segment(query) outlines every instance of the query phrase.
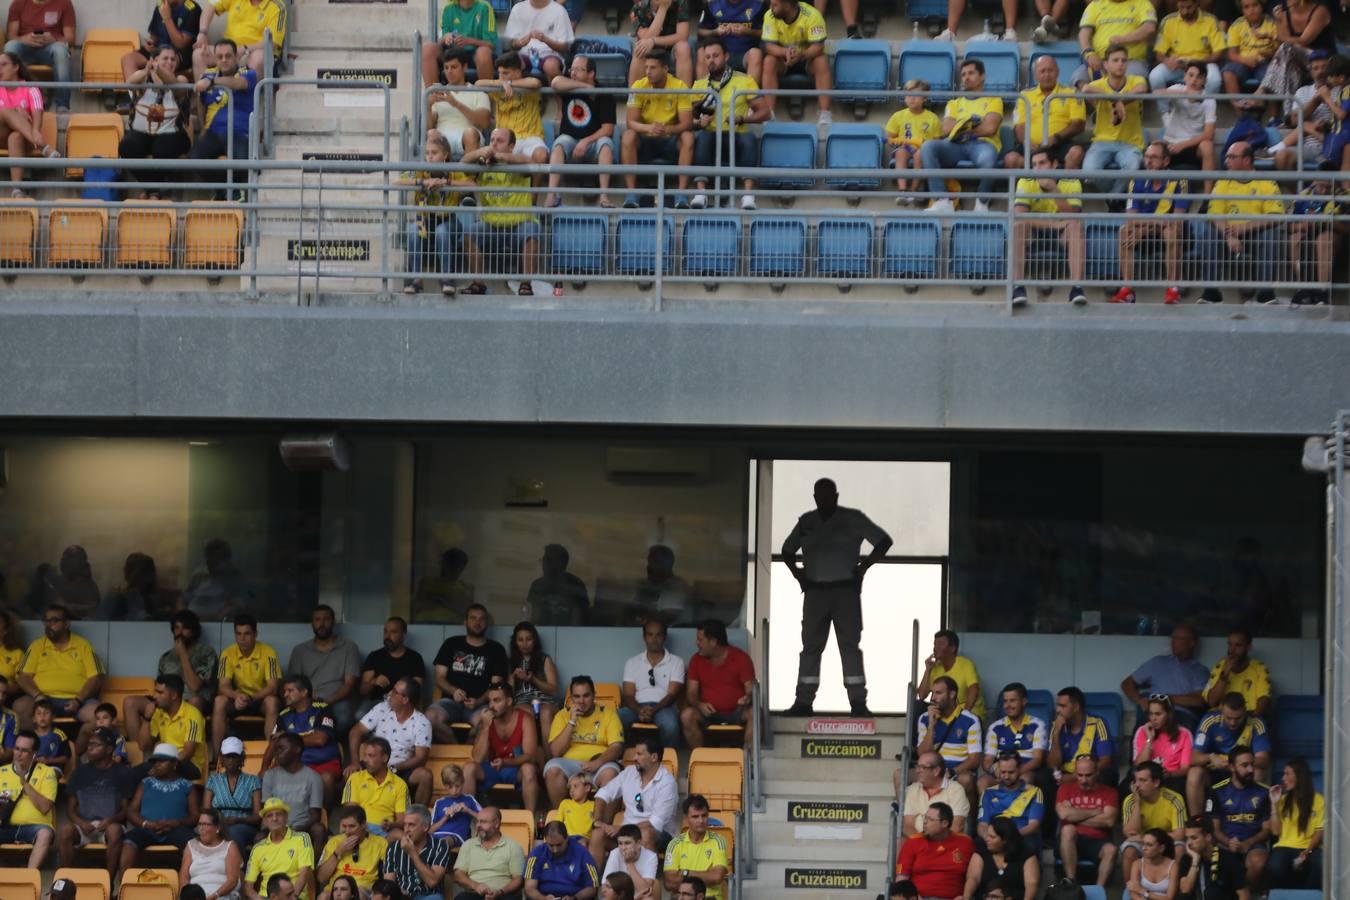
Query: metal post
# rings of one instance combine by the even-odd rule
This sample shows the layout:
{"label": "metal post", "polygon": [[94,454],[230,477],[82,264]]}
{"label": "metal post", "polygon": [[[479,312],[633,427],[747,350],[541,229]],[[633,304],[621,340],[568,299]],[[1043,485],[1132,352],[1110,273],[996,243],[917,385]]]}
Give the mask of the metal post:
{"label": "metal post", "polygon": [[763,702],[760,710],[761,728],[762,735],[761,740],[762,744],[765,748],[772,749],[774,744],[774,737],[771,726],[771,720],[769,683],[769,671],[770,623],[768,618],[764,617],[761,621],[761,631]]}
{"label": "metal post", "polygon": [[[744,800],[742,812],[744,816],[743,829],[739,831],[745,841],[737,840],[738,847],[744,842],[748,842],[751,848],[751,853],[742,855],[742,862],[738,864],[737,878],[757,878],[757,871],[755,862],[753,812],[745,806]],[[742,796],[748,800],[761,789],[757,785],[763,780],[758,770],[759,758],[758,747],[755,747],[755,772],[752,780],[751,766],[743,766],[743,775]]]}
{"label": "metal post", "polygon": [[654,299],[654,308],[657,313],[662,310],[664,279],[664,267],[665,263],[664,254],[665,246],[663,229],[665,222],[664,214],[665,192],[665,170],[658,171],[657,194],[655,208],[655,239],[656,243],[655,264]]}
{"label": "metal post", "polygon": [[[1350,788],[1350,741],[1346,733],[1350,718],[1343,714],[1350,703],[1350,663],[1346,658],[1346,602],[1350,601],[1350,531],[1346,522],[1350,507],[1347,496],[1347,431],[1350,427],[1350,410],[1341,410],[1335,420],[1331,443],[1329,534],[1331,540],[1325,630],[1328,637],[1326,651],[1324,754],[1326,796],[1340,800]],[[1350,897],[1350,868],[1348,864],[1347,830],[1350,826],[1343,803],[1327,803],[1326,847],[1322,881],[1327,897]]]}

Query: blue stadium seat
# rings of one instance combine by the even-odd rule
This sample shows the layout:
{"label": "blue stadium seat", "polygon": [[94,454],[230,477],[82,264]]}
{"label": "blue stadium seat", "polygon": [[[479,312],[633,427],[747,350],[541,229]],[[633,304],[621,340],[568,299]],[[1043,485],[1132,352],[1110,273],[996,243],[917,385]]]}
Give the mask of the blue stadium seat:
{"label": "blue stadium seat", "polygon": [[938,17],[944,20],[944,26],[948,11],[948,5],[947,0],[908,0],[906,7],[906,12],[909,18],[916,19]]}
{"label": "blue stadium seat", "polygon": [[1007,236],[1005,224],[1001,222],[957,222],[952,226],[950,239],[951,273],[954,278],[983,279],[996,279],[1005,277],[1006,265],[1006,244]]}
{"label": "blue stadium seat", "polygon": [[[885,144],[885,134],[879,126],[864,124],[836,124],[831,126],[826,138],[825,151],[825,169],[877,169],[885,167],[882,160]],[[826,183],[831,187],[852,191],[865,190],[875,190],[880,184],[880,178],[846,177],[842,178],[827,178]]]}
{"label": "blue stadium seat", "polygon": [[[953,42],[934,40],[911,40],[902,45],[899,69],[899,85],[913,78],[924,79],[934,91],[951,90],[954,84],[956,72],[956,54]],[[945,1],[942,15],[945,15]]]}
{"label": "blue stadium seat", "polygon": [[506,20],[509,16],[513,4],[513,0],[490,0],[490,4],[496,17],[499,21],[499,27],[503,27]]}
{"label": "blue stadium seat", "polygon": [[940,253],[941,227],[939,221],[908,218],[887,220],[883,226],[882,243],[882,273],[884,277],[907,278],[934,278],[938,272],[937,266]]}
{"label": "blue stadium seat", "polygon": [[748,271],[750,275],[769,277],[801,277],[805,270],[806,220],[797,218],[764,217],[753,220],[750,227],[748,261]]}
{"label": "blue stadium seat", "polygon": [[1107,900],[1107,895],[1104,888],[1096,885],[1081,885],[1084,894],[1085,900]]}
{"label": "blue stadium seat", "polygon": [[1320,890],[1277,889],[1272,889],[1268,895],[1268,900],[1322,900],[1323,894]]}
{"label": "blue stadium seat", "polygon": [[585,34],[577,36],[577,41],[588,41],[600,44],[608,49],[604,52],[591,52],[586,54],[595,67],[597,87],[628,87],[628,73],[631,57],[631,39],[626,35]]}
{"label": "blue stadium seat", "polygon": [[[616,255],[616,273],[627,275],[653,275],[656,270],[656,259],[657,247],[655,235],[655,218],[649,215],[643,216],[620,216],[616,229],[615,243]],[[671,219],[667,217],[662,220],[664,235],[664,253],[663,272],[668,275],[673,269],[674,235]]]}
{"label": "blue stadium seat", "polygon": [[1120,223],[1108,221],[1091,221],[1086,224],[1085,231],[1086,258],[1085,263],[1085,277],[1090,280],[1114,281],[1120,279],[1119,240]]}
{"label": "blue stadium seat", "polygon": [[817,273],[819,277],[838,278],[870,278],[871,270],[873,229],[869,221],[853,218],[821,219],[817,227]]}
{"label": "blue stadium seat", "polygon": [[737,274],[741,228],[741,217],[734,215],[692,215],[685,219],[683,227],[684,270],[687,275],[712,276],[733,276]]}
{"label": "blue stadium seat", "polygon": [[[1049,690],[1038,689],[1027,691],[1027,713],[1040,719],[1048,724],[1054,719],[1055,697]],[[991,716],[995,714],[991,708]]]}
{"label": "blue stadium seat", "polygon": [[1030,52],[1028,66],[1027,85],[1035,85],[1034,68],[1036,61],[1040,56],[1051,55],[1059,65],[1059,83],[1067,85],[1073,73],[1081,64],[1081,50],[1077,41],[1060,41],[1054,43],[1038,45]]}
{"label": "blue stadium seat", "polygon": [[1294,756],[1322,756],[1324,742],[1323,697],[1319,695],[1282,695],[1275,698],[1274,735],[1276,756],[1285,759]]}
{"label": "blue stadium seat", "polygon": [[[812,124],[768,122],[763,126],[760,148],[760,167],[765,168],[816,168],[817,128]],[[796,189],[809,188],[814,184],[813,179],[807,178],[766,176],[759,179],[759,184],[766,189]]]}
{"label": "blue stadium seat", "polygon": [[1120,694],[1115,692],[1085,692],[1086,710],[1087,714],[1097,716],[1104,721],[1114,739],[1120,739],[1124,712],[1124,702]]}
{"label": "blue stadium seat", "polygon": [[[985,89],[991,92],[1017,91],[1020,83],[1020,51],[1016,42],[996,40],[983,40],[981,41],[967,41],[963,60],[979,59],[983,61],[986,71]],[[1011,110],[1007,118],[1011,120]]]}
{"label": "blue stadium seat", "polygon": [[552,216],[551,232],[552,248],[552,267],[557,271],[570,274],[604,274],[609,256],[608,243],[608,219],[604,214],[586,213],[559,213]]}
{"label": "blue stadium seat", "polygon": [[836,99],[842,102],[865,103],[880,103],[886,101],[886,96],[868,92],[885,91],[889,86],[891,64],[890,43],[883,40],[848,40],[837,43],[832,61],[834,89],[842,91],[855,91],[859,93],[840,96]]}

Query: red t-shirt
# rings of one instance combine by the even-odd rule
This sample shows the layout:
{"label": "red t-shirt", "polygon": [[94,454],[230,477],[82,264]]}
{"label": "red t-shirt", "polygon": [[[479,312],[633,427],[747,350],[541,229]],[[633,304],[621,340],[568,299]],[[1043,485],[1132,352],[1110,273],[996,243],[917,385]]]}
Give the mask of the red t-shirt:
{"label": "red t-shirt", "polygon": [[[1076,780],[1068,780],[1059,786],[1056,796],[1056,803],[1067,803],[1076,810],[1090,810],[1097,813],[1107,806],[1119,808],[1119,799],[1116,791],[1101,784],[1096,785],[1090,793],[1083,792]],[[1075,826],[1080,836],[1101,840],[1107,840],[1112,836],[1108,830],[1079,824]]]}
{"label": "red t-shirt", "polygon": [[70,0],[50,0],[40,5],[30,0],[13,0],[8,12],[7,22],[20,22],[19,35],[23,36],[40,30],[52,35],[58,41],[63,40],[65,26],[75,29],[76,21],[75,12]]}
{"label": "red t-shirt", "polygon": [[971,838],[964,834],[954,832],[940,842],[930,840],[922,834],[914,835],[902,845],[895,874],[908,877],[922,897],[958,898],[963,895],[968,866],[975,853],[975,847]]}
{"label": "red t-shirt", "polygon": [[754,680],[755,675],[753,662],[747,653],[733,646],[728,646],[726,656],[721,665],[716,665],[700,654],[694,654],[688,666],[686,679],[698,682],[702,701],[712,704],[719,714],[729,713],[736,709],[738,701],[746,693],[745,684]]}

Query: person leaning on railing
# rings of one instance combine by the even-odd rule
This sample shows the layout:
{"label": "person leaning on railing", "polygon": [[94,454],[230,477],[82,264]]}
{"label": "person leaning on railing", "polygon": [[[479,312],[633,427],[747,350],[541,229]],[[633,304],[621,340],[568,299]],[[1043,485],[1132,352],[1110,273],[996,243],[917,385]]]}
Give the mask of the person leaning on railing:
{"label": "person leaning on railing", "polygon": [[500,89],[490,94],[496,127],[510,131],[513,136],[513,153],[525,157],[525,162],[542,164],[548,161],[549,151],[545,143],[541,113],[543,100],[539,91],[544,85],[539,78],[526,74],[525,61],[519,53],[512,51],[497,57],[498,80],[479,78],[477,87],[496,87]]}
{"label": "person leaning on railing", "polygon": [[[465,228],[465,245],[471,273],[479,277],[484,271],[483,253],[485,249],[503,259],[519,258],[523,277],[518,292],[522,297],[534,294],[530,278],[537,270],[537,257],[540,239],[540,225],[535,215],[520,211],[533,205],[528,174],[504,171],[494,166],[528,164],[532,159],[516,152],[516,137],[509,129],[499,127],[493,130],[488,146],[466,154],[463,159],[464,164],[477,164],[487,167],[473,178],[457,177],[451,182],[452,186],[494,188],[477,193],[477,203],[482,212],[472,217]],[[487,288],[482,280],[476,277],[462,293],[474,295],[487,294]]]}
{"label": "person leaning on railing", "polygon": [[[139,71],[133,72],[128,79],[130,83],[147,85],[145,89],[136,93],[130,127],[124,134],[119,146],[119,157],[127,159],[178,159],[189,152],[191,141],[186,130],[189,92],[175,90],[169,86],[188,83],[186,78],[176,74],[179,61],[178,51],[170,44],[161,45]],[[133,170],[126,173],[131,179],[152,182],[167,181],[172,177],[164,171]],[[149,199],[160,199],[161,189],[153,187],[143,195]]]}
{"label": "person leaning on railing", "polygon": [[1161,239],[1165,257],[1166,278],[1171,283],[1165,292],[1164,304],[1179,304],[1180,254],[1184,223],[1168,215],[1185,213],[1189,208],[1187,181],[1160,175],[1170,167],[1171,157],[1168,145],[1163,141],[1154,141],[1147,146],[1144,153],[1144,166],[1148,175],[1130,180],[1126,213],[1158,215],[1159,219],[1131,218],[1122,223],[1118,238],[1123,283],[1112,299],[1112,303],[1135,303],[1136,296],[1131,284],[1135,275],[1135,255],[1137,247],[1145,238],[1156,237]]}
{"label": "person leaning on railing", "polygon": [[[1043,219],[1018,218],[1014,223],[1013,276],[1015,283],[1024,280],[1027,243],[1038,233],[1050,233],[1067,251],[1070,279],[1074,283],[1069,292],[1069,301],[1075,305],[1085,305],[1088,298],[1079,284],[1083,279],[1085,256],[1084,229],[1080,214],[1082,210],[1082,182],[1076,178],[1057,179],[1049,175],[1059,166],[1048,150],[1043,148],[1032,152],[1031,167],[1044,177],[1018,179],[1016,188],[1015,210],[1019,213],[1061,213],[1063,218]],[[1020,283],[1013,288],[1012,301],[1015,307],[1027,303],[1027,289]]]}
{"label": "person leaning on railing", "polygon": [[[1273,180],[1249,177],[1254,167],[1254,152],[1249,143],[1237,142],[1230,147],[1225,158],[1226,168],[1238,177],[1217,180],[1207,211],[1214,219],[1206,218],[1195,223],[1195,235],[1203,282],[1213,284],[1221,280],[1221,262],[1234,262],[1250,257],[1256,260],[1255,272],[1244,267],[1242,271],[1229,274],[1231,278],[1268,286],[1273,282],[1277,240],[1283,223],[1262,218],[1284,214],[1285,206],[1279,198],[1282,189]],[[1209,287],[1203,291],[1201,303],[1219,303],[1223,301],[1223,295],[1217,288]],[[1269,286],[1257,290],[1258,302],[1274,301],[1274,292]]]}

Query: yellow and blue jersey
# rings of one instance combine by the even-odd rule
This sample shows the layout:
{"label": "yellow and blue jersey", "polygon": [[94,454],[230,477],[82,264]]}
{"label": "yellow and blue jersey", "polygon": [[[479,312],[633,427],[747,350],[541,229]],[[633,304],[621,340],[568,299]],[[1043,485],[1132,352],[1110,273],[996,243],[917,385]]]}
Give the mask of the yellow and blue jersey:
{"label": "yellow and blue jersey", "polygon": [[1065,773],[1074,773],[1074,761],[1078,756],[1087,755],[1099,760],[1113,756],[1113,743],[1108,727],[1100,717],[1090,715],[1085,717],[1084,727],[1079,732],[1071,732],[1066,725],[1060,732],[1058,742],[1062,758],[1062,768]]}
{"label": "yellow and blue jersey", "polygon": [[1256,781],[1246,788],[1239,787],[1230,779],[1224,779],[1214,784],[1209,793],[1206,808],[1207,815],[1218,824],[1226,836],[1245,841],[1260,832],[1271,814],[1269,787]]}
{"label": "yellow and blue jersey", "polygon": [[1035,751],[1048,749],[1048,736],[1049,730],[1045,722],[1037,717],[1024,714],[1020,723],[1015,723],[1007,716],[991,724],[986,733],[984,753],[988,755],[995,755],[1004,751],[1016,752],[1023,763],[1028,762]]}
{"label": "yellow and blue jersey", "polygon": [[1227,755],[1234,746],[1242,745],[1249,747],[1256,753],[1270,753],[1271,743],[1267,729],[1262,719],[1253,715],[1248,715],[1244,726],[1235,732],[1227,727],[1220,712],[1215,712],[1208,715],[1202,720],[1196,732],[1194,742],[1194,750],[1198,752]]}

